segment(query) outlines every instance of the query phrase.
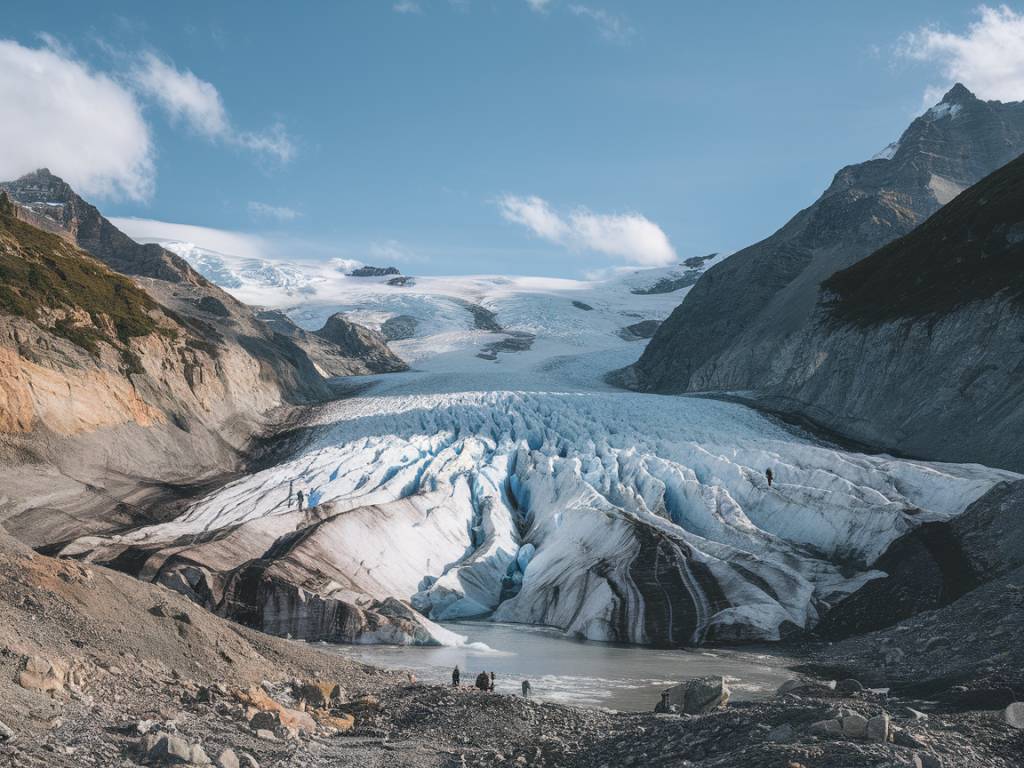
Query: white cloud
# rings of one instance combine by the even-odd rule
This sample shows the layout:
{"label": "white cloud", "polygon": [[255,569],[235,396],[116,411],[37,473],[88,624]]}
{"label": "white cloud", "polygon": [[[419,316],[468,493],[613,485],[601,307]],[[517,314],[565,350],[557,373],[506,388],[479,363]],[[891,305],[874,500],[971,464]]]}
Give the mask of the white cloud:
{"label": "white cloud", "polygon": [[924,27],[903,37],[897,49],[899,55],[915,60],[938,63],[948,84],[930,86],[925,95],[926,103],[931,104],[955,81],[962,82],[981,98],[1008,101],[1024,100],[1024,16],[1004,5],[996,8],[983,5],[978,7],[979,19],[969,25],[965,34],[944,32],[934,27]]}
{"label": "white cloud", "polygon": [[667,236],[659,226],[639,213],[613,214],[597,214],[581,206],[564,217],[554,211],[546,201],[537,196],[521,197],[507,195],[497,201],[502,215],[507,220],[524,226],[540,238],[576,250],[587,250],[622,259],[629,263],[647,266],[667,265],[679,260]]}
{"label": "white cloud", "polygon": [[525,0],[532,11],[542,13],[547,11],[551,4],[552,0]]}
{"label": "white cloud", "polygon": [[419,3],[412,0],[403,0],[400,2],[396,2],[392,7],[395,12],[402,14],[418,14],[422,12]]}
{"label": "white cloud", "polygon": [[262,259],[270,258],[274,247],[266,240],[256,235],[194,225],[174,223],[142,218],[112,218],[111,222],[124,233],[136,240],[171,240],[191,243],[200,247],[221,253],[245,258]]}
{"label": "white cloud", "polygon": [[604,10],[584,5],[575,4],[569,6],[569,10],[576,16],[587,18],[596,24],[602,37],[613,42],[625,42],[636,32],[630,24],[623,18]]}
{"label": "white cloud", "polygon": [[129,90],[106,75],[94,72],[64,49],[47,47],[36,49],[24,47],[14,41],[0,40],[0,170],[0,178],[11,179],[45,165],[87,196],[120,197],[144,200],[152,195],[155,176],[150,132],[135,97]]}
{"label": "white cloud", "polygon": [[282,162],[287,162],[294,156],[295,148],[282,125],[276,123],[268,132],[260,133],[236,130],[231,124],[220,94],[214,85],[199,78],[189,70],[180,70],[148,51],[142,55],[131,73],[131,79],[140,92],[164,108],[173,120],[182,120],[199,134],[211,140],[220,140],[255,152],[274,156]]}
{"label": "white cloud", "polygon": [[255,201],[250,201],[247,206],[250,214],[257,217],[275,219],[283,222],[292,221],[300,217],[301,213],[291,208],[282,206],[275,206]]}

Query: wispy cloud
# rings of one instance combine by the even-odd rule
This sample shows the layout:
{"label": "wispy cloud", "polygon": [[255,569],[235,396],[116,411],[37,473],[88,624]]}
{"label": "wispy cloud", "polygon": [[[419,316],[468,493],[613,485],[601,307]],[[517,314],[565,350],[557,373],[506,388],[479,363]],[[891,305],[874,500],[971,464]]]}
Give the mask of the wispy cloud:
{"label": "wispy cloud", "polygon": [[540,13],[546,12],[552,4],[552,0],[526,0],[528,6],[534,11]]}
{"label": "wispy cloud", "polygon": [[0,40],[0,103],[4,114],[0,122],[0,178],[12,178],[42,166],[49,167],[84,194],[145,200],[152,195],[155,179],[154,155],[150,132],[137,99],[130,89],[110,76],[92,70],[52,38],[46,37],[47,47],[29,48],[9,40]]}
{"label": "wispy cloud", "polygon": [[250,201],[247,206],[251,215],[258,218],[273,219],[283,222],[293,221],[301,216],[300,212],[289,207],[279,206],[275,206],[260,202],[254,201]]}
{"label": "wispy cloud", "polygon": [[1007,101],[1024,100],[1024,16],[1004,5],[995,8],[981,4],[977,9],[978,20],[970,24],[965,32],[961,34],[941,30],[933,26],[926,26],[903,36],[897,48],[897,55],[914,60],[937,63],[946,83],[930,86],[924,97],[926,104],[931,104],[955,81],[962,82],[981,98]]}
{"label": "wispy cloud", "polygon": [[591,20],[596,24],[601,37],[611,42],[623,43],[627,41],[635,34],[635,30],[626,19],[602,9],[580,4],[569,5],[570,12],[577,16]]}
{"label": "wispy cloud", "polygon": [[198,134],[210,140],[219,140],[258,153],[275,157],[282,162],[287,162],[295,155],[295,148],[283,125],[275,124],[267,132],[239,131],[232,125],[219,92],[212,83],[202,80],[189,70],[180,70],[150,51],[140,56],[130,75],[132,81],[139,92],[159,104],[174,121],[182,121]]}
{"label": "wispy cloud", "polygon": [[405,14],[418,14],[422,13],[421,5],[413,0],[404,0],[393,4],[392,8],[396,13]]}
{"label": "wispy cloud", "polygon": [[262,259],[270,258],[273,248],[267,240],[256,235],[195,225],[183,224],[140,218],[112,218],[111,222],[128,236],[140,241],[159,240],[179,241],[189,243],[221,253],[247,258]]}
{"label": "wispy cloud", "polygon": [[421,257],[408,247],[396,240],[390,239],[388,240],[371,242],[368,248],[368,254],[371,261],[376,265],[385,266],[395,263],[407,263],[423,261]]}
{"label": "wispy cloud", "polygon": [[498,202],[501,215],[507,220],[525,227],[538,237],[574,250],[593,251],[624,260],[629,263],[650,266],[659,266],[676,262],[678,258],[667,236],[659,226],[639,213],[611,214],[597,214],[584,207],[579,207],[564,215],[558,213],[543,199],[537,196],[522,197],[505,194]]}

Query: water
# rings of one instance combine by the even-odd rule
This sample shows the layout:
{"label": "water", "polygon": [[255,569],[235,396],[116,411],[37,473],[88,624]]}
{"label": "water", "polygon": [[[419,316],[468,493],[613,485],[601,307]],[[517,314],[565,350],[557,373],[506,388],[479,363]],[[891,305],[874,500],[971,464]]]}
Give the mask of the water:
{"label": "water", "polygon": [[445,627],[469,638],[470,645],[463,647],[329,646],[330,650],[375,666],[412,671],[421,682],[450,684],[451,669],[458,664],[464,685],[472,685],[479,671],[495,671],[497,692],[520,695],[522,679],[531,680],[533,698],[580,706],[601,707],[623,711],[650,711],[659,700],[661,691],[688,678],[718,674],[727,677],[734,700],[764,698],[793,674],[784,667],[788,660],[763,649],[727,650],[714,649],[666,650],[570,640],[557,630],[486,622],[444,623]]}

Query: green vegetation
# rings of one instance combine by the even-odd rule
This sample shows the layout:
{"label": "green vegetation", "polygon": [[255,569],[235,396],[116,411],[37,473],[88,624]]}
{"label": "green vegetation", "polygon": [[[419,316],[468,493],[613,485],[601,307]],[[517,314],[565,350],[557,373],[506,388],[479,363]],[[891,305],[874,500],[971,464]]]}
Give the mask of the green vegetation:
{"label": "green vegetation", "polygon": [[855,265],[830,277],[821,285],[830,295],[825,302],[832,319],[864,327],[903,318],[938,317],[973,301],[984,300],[1001,293],[1014,302],[1024,300],[1024,157],[1019,157],[966,190],[911,233],[891,243]]}
{"label": "green vegetation", "polygon": [[[120,348],[128,369],[140,370],[139,361],[126,346],[130,338],[164,331],[148,313],[159,306],[149,296],[126,278],[111,271],[100,263],[54,234],[46,232],[16,218],[12,207],[5,194],[0,194],[0,313],[24,317],[96,355],[99,342],[106,341]],[[77,324],[70,318],[60,319],[51,328],[45,324],[45,310],[83,310],[91,317],[92,325]]]}

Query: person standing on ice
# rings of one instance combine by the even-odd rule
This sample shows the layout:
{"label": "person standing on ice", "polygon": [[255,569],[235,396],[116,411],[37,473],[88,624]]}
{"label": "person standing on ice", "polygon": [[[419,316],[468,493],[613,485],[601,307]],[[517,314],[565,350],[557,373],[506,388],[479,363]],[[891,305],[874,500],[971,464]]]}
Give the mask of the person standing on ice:
{"label": "person standing on ice", "polygon": [[489,691],[490,679],[486,672],[480,672],[476,679],[475,684],[478,689],[482,691]]}
{"label": "person standing on ice", "polygon": [[489,691],[492,692],[495,690],[495,672],[491,671],[489,675]]}
{"label": "person standing on ice", "polygon": [[771,488],[774,478],[774,474],[771,468],[765,470],[765,474],[767,481],[768,487]]}
{"label": "person standing on ice", "polygon": [[297,493],[297,497],[298,509],[300,512],[303,508],[304,500],[304,494],[301,489]]}
{"label": "person standing on ice", "polygon": [[294,481],[289,479],[288,495],[287,502],[289,507],[293,497],[293,487]]}
{"label": "person standing on ice", "polygon": [[523,680],[521,685],[522,689],[522,694],[524,698],[529,698],[532,688],[530,682],[527,680]]}
{"label": "person standing on ice", "polygon": [[452,687],[458,687],[460,683],[460,671],[457,664],[452,672]]}

